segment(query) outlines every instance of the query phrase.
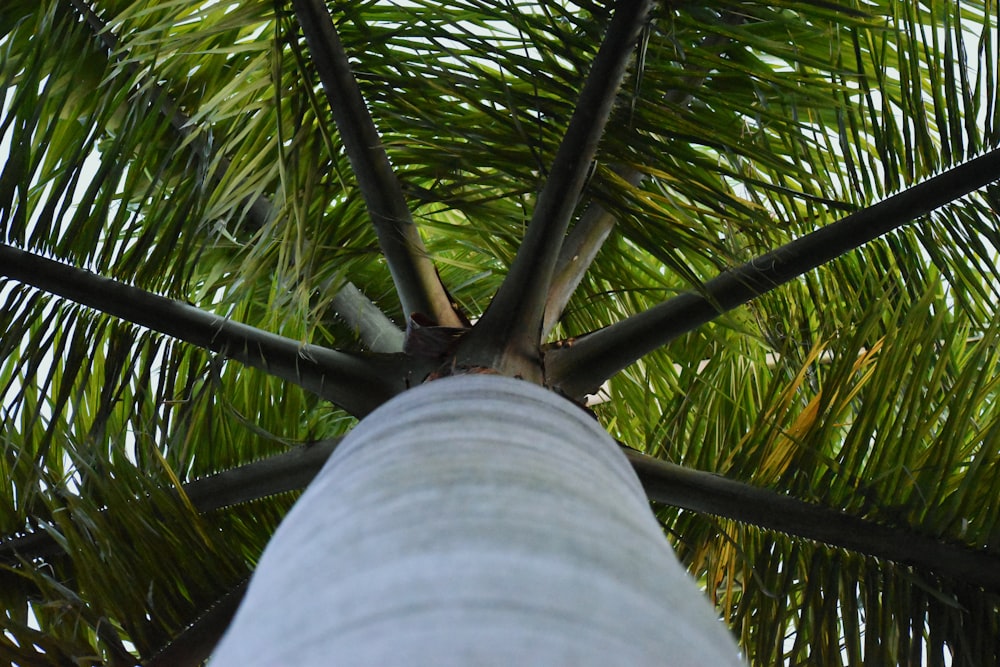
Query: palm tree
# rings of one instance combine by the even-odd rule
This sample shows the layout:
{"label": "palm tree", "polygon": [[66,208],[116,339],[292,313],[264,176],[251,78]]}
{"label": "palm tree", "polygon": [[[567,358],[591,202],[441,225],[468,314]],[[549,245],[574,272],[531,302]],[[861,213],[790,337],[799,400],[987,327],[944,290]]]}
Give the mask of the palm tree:
{"label": "palm tree", "polygon": [[[600,510],[644,517],[622,459],[637,473],[659,524],[636,518],[646,546],[626,561],[655,599],[672,559],[651,536],[661,529],[753,664],[1000,664],[1000,437],[997,256],[1000,172],[996,2],[835,2],[722,3],[450,2],[6,0],[0,8],[0,145],[7,158],[0,174],[0,386],[2,390],[0,657],[14,664],[200,664],[222,635],[275,528],[347,433],[302,505],[363,450],[379,462],[477,423],[463,407],[504,386],[577,434],[594,416],[619,446],[591,437],[625,492],[585,488],[576,524],[543,512],[522,524],[537,535],[585,533]],[[426,460],[383,484],[372,506],[386,516],[418,506],[399,484],[416,478],[438,490],[441,461]],[[589,435],[543,442],[556,489],[591,460]],[[455,389],[470,395],[441,404],[432,434],[414,438],[404,418],[420,397]],[[485,466],[523,460],[513,438],[456,472],[463,481]],[[629,616],[608,631],[656,634],[658,617]],[[341,510],[368,537],[389,531],[348,506]],[[298,571],[297,586],[323,590],[330,572]],[[495,543],[474,551],[483,569],[504,554]],[[385,457],[367,435],[376,425],[390,428]],[[262,563],[279,559],[298,543],[276,539]],[[543,492],[519,503],[517,513],[560,496]],[[322,501],[291,517],[334,511]]]}

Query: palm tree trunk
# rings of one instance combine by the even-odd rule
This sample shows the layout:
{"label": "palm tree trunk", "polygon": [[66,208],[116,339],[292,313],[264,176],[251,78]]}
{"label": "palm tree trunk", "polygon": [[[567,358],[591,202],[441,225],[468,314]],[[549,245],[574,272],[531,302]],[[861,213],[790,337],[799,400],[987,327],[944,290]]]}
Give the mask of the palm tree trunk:
{"label": "palm tree trunk", "polygon": [[435,381],[404,393],[373,412],[343,441],[280,527],[262,557],[241,608],[215,654],[213,665],[652,665],[740,665],[736,644],[675,558],[628,461],[602,427],[579,407],[531,383],[492,375],[464,375]]}

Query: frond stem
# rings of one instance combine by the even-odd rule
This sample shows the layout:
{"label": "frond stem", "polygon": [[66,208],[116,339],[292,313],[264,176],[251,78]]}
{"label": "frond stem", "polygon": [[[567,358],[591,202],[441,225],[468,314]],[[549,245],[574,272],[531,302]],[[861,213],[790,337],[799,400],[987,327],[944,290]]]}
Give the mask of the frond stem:
{"label": "frond stem", "polygon": [[697,512],[715,515],[926,570],[993,591],[1000,591],[1000,558],[972,548],[921,534],[908,527],[892,527],[823,506],[810,503],[776,492],[706,472],[689,469],[628,449],[624,449],[650,499],[656,502]]}
{"label": "frond stem", "polygon": [[545,305],[558,255],[567,229],[597,152],[597,148],[640,34],[648,19],[652,2],[646,0],[623,0],[617,3],[604,40],[596,56],[535,208],[524,238],[507,276],[477,326],[460,349],[459,363],[496,368],[502,372],[507,359],[537,359]]}
{"label": "frond stem", "polygon": [[[545,341],[557,323],[572,296],[617,222],[614,216],[594,201],[589,205],[562,244],[549,289],[540,339]],[[686,107],[694,97],[693,93],[678,89],[671,89],[664,94],[664,102],[679,107]],[[712,34],[702,40],[698,50],[721,50],[732,41],[728,36]],[[633,187],[637,187],[645,178],[643,174],[634,170],[616,169],[618,175]],[[685,90],[689,91],[702,86],[706,79],[707,75],[691,75],[685,79]],[[727,13],[724,24],[736,25],[744,21],[743,17]]]}
{"label": "frond stem", "polygon": [[144,667],[174,667],[203,665],[228,627],[245,595],[249,580],[249,576],[218,599],[191,624],[177,635],[165,646],[142,663]]}
{"label": "frond stem", "polygon": [[[246,503],[281,493],[303,489],[310,483],[343,438],[337,437],[298,446],[286,452],[184,483],[180,488],[197,512],[206,513],[229,506]],[[0,563],[13,566],[25,560],[51,557],[63,549],[49,531],[40,529],[30,533],[10,535],[0,538]]]}
{"label": "frond stem", "polygon": [[360,340],[369,351],[380,353],[395,353],[403,350],[404,332],[393,324],[389,318],[352,283],[347,282],[337,293],[330,302],[341,319],[355,330]]}
{"label": "frond stem", "polygon": [[435,320],[438,325],[458,327],[462,324],[425,248],[379,134],[351,69],[351,65],[323,0],[293,0],[293,5],[336,122],[342,140],[363,196],[402,305],[404,316],[420,313]]}
{"label": "frond stem", "polygon": [[287,338],[244,324],[235,322],[185,303],[168,298],[4,244],[0,244],[0,274],[91,308],[214,352],[293,383],[342,407],[355,416],[363,416],[405,388],[405,378],[389,370],[396,361],[395,355],[360,357]]}
{"label": "frond stem", "polygon": [[[600,204],[593,202],[586,209],[563,242],[553,275],[548,294],[540,339],[546,340],[560,318],[570,299],[613,229],[617,221],[614,215],[605,210]],[[620,176],[635,188],[644,180],[642,173],[632,170]]]}
{"label": "frond stem", "polygon": [[852,214],[705,282],[699,291],[685,292],[649,309],[546,352],[545,363],[548,385],[558,388],[568,396],[579,397],[592,392],[604,381],[647,354],[725,313],[908,223],[995,181],[1000,179],[1000,148],[990,152],[914,186],[881,202]]}

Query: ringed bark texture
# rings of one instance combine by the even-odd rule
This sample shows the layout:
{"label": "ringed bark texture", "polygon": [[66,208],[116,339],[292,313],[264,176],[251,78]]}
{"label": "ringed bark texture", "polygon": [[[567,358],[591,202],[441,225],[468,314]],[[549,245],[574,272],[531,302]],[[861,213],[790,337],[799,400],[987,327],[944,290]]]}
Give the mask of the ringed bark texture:
{"label": "ringed bark texture", "polygon": [[373,412],[344,440],[277,531],[263,555],[243,603],[213,659],[212,665],[574,665],[739,665],[738,648],[704,596],[677,561],[626,458],[601,426],[579,407],[529,382],[491,375],[465,375],[438,380],[403,393]]}

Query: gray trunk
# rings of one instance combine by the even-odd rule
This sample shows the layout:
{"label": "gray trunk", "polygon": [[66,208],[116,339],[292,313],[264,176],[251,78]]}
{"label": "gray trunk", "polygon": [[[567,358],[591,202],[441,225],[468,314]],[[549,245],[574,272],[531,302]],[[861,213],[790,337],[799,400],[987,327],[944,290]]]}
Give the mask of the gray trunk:
{"label": "gray trunk", "polygon": [[403,393],[365,418],[338,448],[277,531],[262,558],[242,606],[214,656],[212,666],[283,665],[573,665],[740,665],[737,647],[703,595],[676,560],[625,457],[599,424],[577,406],[529,382],[488,375],[467,375],[435,381]]}

